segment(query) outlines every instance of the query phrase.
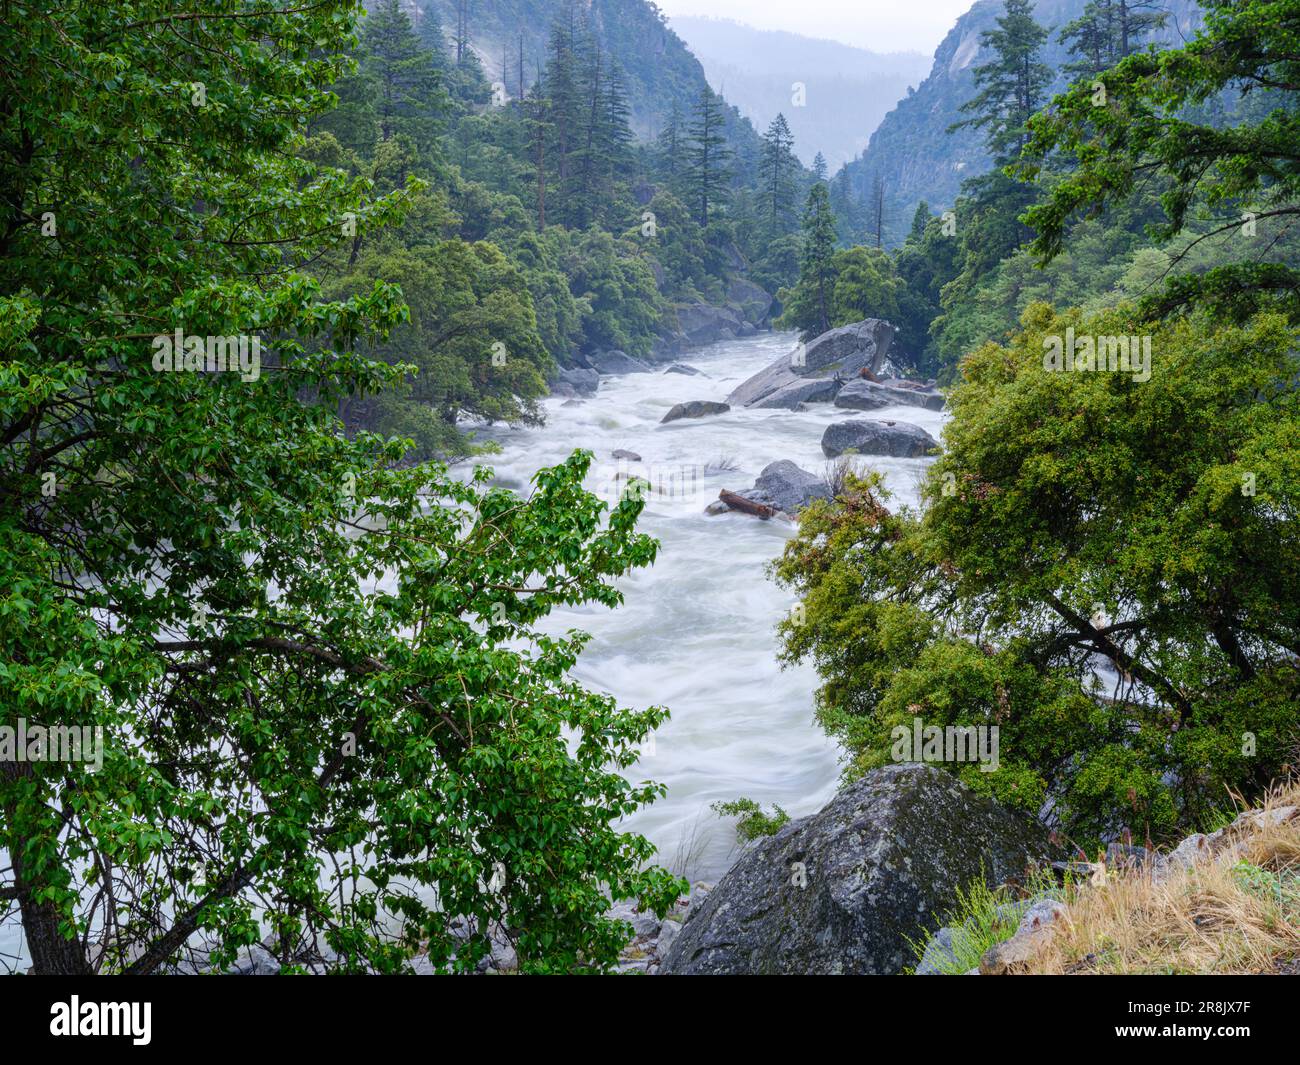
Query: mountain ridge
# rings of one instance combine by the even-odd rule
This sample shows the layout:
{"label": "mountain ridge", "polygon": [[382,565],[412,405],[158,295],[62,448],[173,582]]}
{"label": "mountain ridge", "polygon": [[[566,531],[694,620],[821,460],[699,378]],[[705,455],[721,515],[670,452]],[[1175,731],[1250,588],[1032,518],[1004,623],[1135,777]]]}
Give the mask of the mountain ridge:
{"label": "mountain ridge", "polygon": [[[731,19],[685,16],[672,18],[669,23],[700,61],[711,85],[762,131],[778,112],[784,114],[794,135],[796,155],[808,166],[819,151],[833,170],[854,158],[865,148],[871,133],[890,107],[912,85],[918,85],[929,69],[931,59],[918,52],[879,53],[841,42],[778,30],[759,29]],[[802,97],[796,98],[795,87],[802,85]]]}
{"label": "mountain ridge", "polygon": [[[965,179],[987,172],[992,167],[979,130],[967,128],[948,133],[949,126],[965,118],[960,106],[975,95],[974,69],[990,58],[979,36],[994,27],[1003,10],[1002,0],[978,0],[958,19],[936,50],[930,73],[914,91],[909,91],[879,123],[863,153],[845,167],[853,194],[865,203],[878,176],[885,184],[884,229],[888,243],[896,244],[906,235],[918,203],[925,201],[934,210],[951,208]],[[1051,30],[1042,58],[1057,74],[1048,93],[1055,96],[1072,80],[1062,69],[1073,58],[1058,38],[1062,27],[1082,14],[1088,0],[1035,0],[1035,19]],[[1153,44],[1184,39],[1200,22],[1200,7],[1191,0],[1164,0],[1163,7],[1171,15],[1166,29],[1151,36]]]}

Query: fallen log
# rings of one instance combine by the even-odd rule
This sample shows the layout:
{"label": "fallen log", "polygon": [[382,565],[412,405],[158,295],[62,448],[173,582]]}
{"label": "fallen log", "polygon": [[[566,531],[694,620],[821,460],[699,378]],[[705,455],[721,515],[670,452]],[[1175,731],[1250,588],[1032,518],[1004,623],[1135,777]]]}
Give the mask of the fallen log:
{"label": "fallen log", "polygon": [[767,521],[778,513],[776,508],[751,500],[737,493],[724,489],[719,494],[720,500],[732,509],[756,516]]}

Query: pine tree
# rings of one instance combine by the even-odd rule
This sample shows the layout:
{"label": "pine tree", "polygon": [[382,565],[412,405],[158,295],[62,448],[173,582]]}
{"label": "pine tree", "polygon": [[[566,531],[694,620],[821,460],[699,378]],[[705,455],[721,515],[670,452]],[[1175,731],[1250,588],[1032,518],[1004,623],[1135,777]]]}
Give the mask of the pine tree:
{"label": "pine tree", "polygon": [[820,182],[826,182],[829,172],[828,165],[822,152],[817,151],[812,167],[813,174],[815,179]]}
{"label": "pine tree", "polygon": [[860,203],[855,196],[849,170],[842,166],[829,186],[831,206],[837,220],[837,231],[841,243],[848,245],[856,243],[860,238],[864,225]]}
{"label": "pine tree", "polygon": [[575,145],[579,121],[579,102],[580,90],[575,49],[575,35],[574,14],[570,8],[568,25],[558,21],[552,27],[548,49],[548,62],[543,76],[545,93],[548,97],[556,173],[562,187],[568,182],[570,175],[570,153]]}
{"label": "pine tree", "polygon": [[1143,38],[1163,27],[1167,21],[1169,15],[1151,0],[1110,0],[1110,6],[1114,7],[1116,31],[1116,62],[1139,50]]}
{"label": "pine tree", "polygon": [[517,72],[517,91],[518,99],[522,101],[525,97],[527,93],[527,87],[525,83],[524,46],[524,35],[521,30],[518,39]]}
{"label": "pine tree", "polygon": [[687,148],[687,174],[691,199],[698,208],[697,220],[702,227],[708,227],[711,212],[727,199],[727,184],[731,175],[726,162],[732,155],[723,133],[723,113],[721,101],[707,85],[701,91],[694,118],[689,130],[690,138]]}
{"label": "pine tree", "polygon": [[375,108],[381,141],[388,141],[399,133],[409,135],[422,153],[430,149],[438,133],[438,115],[445,103],[434,55],[422,45],[398,0],[381,0],[365,23],[362,45],[363,52],[362,67],[378,86]]}
{"label": "pine tree", "polygon": [[802,222],[803,230],[803,246],[800,268],[800,287],[807,286],[811,295],[816,324],[815,335],[825,332],[831,328],[830,306],[834,277],[833,261],[836,239],[836,223],[830,206],[828,190],[824,183],[819,182],[811,189],[806,205]]}
{"label": "pine tree", "polygon": [[921,201],[916,208],[910,230],[905,243],[910,244],[919,244],[924,238],[926,229],[932,217],[928,205],[925,201]]}
{"label": "pine tree", "polygon": [[537,227],[539,232],[546,228],[546,146],[551,125],[547,115],[550,104],[544,94],[540,77],[524,101],[524,106],[535,173]]}
{"label": "pine tree", "polygon": [[883,178],[877,173],[872,182],[871,207],[876,247],[883,248],[883,236],[885,205],[885,187]]}
{"label": "pine tree", "polygon": [[449,58],[443,24],[437,8],[433,2],[426,2],[418,11],[418,16],[415,21],[415,29],[420,42],[431,54],[434,66],[442,72],[449,66]]}
{"label": "pine tree", "polygon": [[1111,45],[1112,33],[1109,22],[1112,5],[1110,0],[1091,0],[1080,17],[1067,24],[1060,33],[1059,39],[1078,59],[1066,65],[1067,72],[1085,76],[1095,76],[1110,68],[1113,61]]}
{"label": "pine tree", "polygon": [[994,59],[974,70],[975,80],[981,91],[960,109],[974,117],[952,125],[952,130],[969,126],[985,130],[987,148],[999,167],[1009,165],[1020,153],[1028,141],[1027,122],[1041,107],[1052,78],[1052,70],[1039,60],[1049,32],[1034,20],[1031,0],[1005,0],[1004,14],[997,20],[997,29],[986,31],[981,35],[981,43],[994,51]]}
{"label": "pine tree", "polygon": [[456,0],[456,25],[453,40],[455,61],[458,66],[464,62],[469,51],[469,28],[471,0]]}
{"label": "pine tree", "polygon": [[680,106],[677,100],[673,99],[670,105],[670,111],[665,125],[656,139],[656,149],[659,171],[671,190],[678,191],[680,178],[683,172],[682,150],[684,141],[683,118]]}
{"label": "pine tree", "polygon": [[1165,25],[1168,15],[1148,0],[1090,0],[1081,16],[1064,27],[1059,38],[1079,59],[1067,65],[1067,71],[1094,77],[1111,68],[1124,58],[1140,49],[1145,38]]}
{"label": "pine tree", "polygon": [[605,178],[611,183],[626,172],[631,164],[631,148],[634,138],[630,123],[631,113],[623,70],[611,58],[604,99],[605,120],[602,132],[601,147]]}
{"label": "pine tree", "polygon": [[762,163],[763,212],[766,225],[771,235],[778,235],[787,231],[792,212],[795,193],[793,179],[795,163],[792,153],[794,139],[784,115],[778,113],[763,138]]}
{"label": "pine tree", "polygon": [[582,98],[580,143],[575,152],[576,176],[572,193],[566,196],[566,210],[575,228],[585,229],[595,215],[594,190],[600,159],[605,119],[604,102],[604,58],[599,48],[591,41],[587,41],[586,61],[582,79]]}

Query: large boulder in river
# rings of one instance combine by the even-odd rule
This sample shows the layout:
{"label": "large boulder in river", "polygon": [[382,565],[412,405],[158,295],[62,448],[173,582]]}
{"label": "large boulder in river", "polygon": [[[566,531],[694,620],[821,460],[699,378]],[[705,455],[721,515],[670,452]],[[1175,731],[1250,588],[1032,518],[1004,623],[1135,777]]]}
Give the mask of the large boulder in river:
{"label": "large boulder in river", "polygon": [[797,410],[806,402],[832,402],[843,385],[835,379],[816,378],[797,378],[773,392],[750,405],[758,409],[774,409]]}
{"label": "large boulder in river", "polygon": [[920,427],[909,423],[867,420],[863,419],[834,423],[825,430],[821,444],[824,454],[831,458],[847,453],[903,458],[924,457],[941,446],[930,434]]}
{"label": "large boulder in river", "polygon": [[753,488],[736,493],[751,500],[777,509],[793,516],[815,499],[829,499],[833,495],[830,485],[823,479],[803,469],[790,460],[780,460],[765,467],[756,480]]}
{"label": "large boulder in river", "polygon": [[598,371],[587,368],[576,367],[557,370],[553,378],[551,388],[553,394],[564,396],[594,395],[598,390],[599,376]]}
{"label": "large boulder in river", "polygon": [[675,309],[678,327],[687,347],[698,347],[726,339],[731,339],[744,333],[745,321],[735,309],[702,303],[676,305]]}
{"label": "large boulder in river", "polygon": [[719,402],[696,400],[674,405],[662,419],[661,424],[687,418],[699,418],[728,412],[730,408],[728,404]]}
{"label": "large boulder in river", "polygon": [[589,354],[586,359],[595,370],[605,375],[652,372],[651,367],[646,363],[617,349]]}
{"label": "large boulder in river", "polygon": [[660,971],[666,974],[897,974],[913,959],[908,940],[919,940],[956,901],[956,891],[982,878],[991,886],[1023,874],[1029,865],[1056,856],[1044,827],[970,790],[949,773],[927,765],[906,762],[872,770],[813,816],[792,822],[745,854],[690,915],[669,949]]}
{"label": "large boulder in river", "polygon": [[[738,386],[728,398],[728,402],[740,406],[774,406],[793,410],[800,401],[832,400],[845,382],[855,377],[865,368],[874,374],[880,372],[896,331],[890,323],[877,319],[867,319],[860,322],[828,331],[777,360]],[[819,381],[823,384],[810,394],[806,389],[807,381]]]}
{"label": "large boulder in river", "polygon": [[739,312],[745,321],[757,326],[763,326],[767,324],[773,301],[772,295],[756,283],[745,278],[735,277],[728,283],[727,294],[727,302]]}
{"label": "large boulder in river", "polygon": [[802,357],[795,360],[802,364],[804,375],[817,374],[839,371],[843,377],[856,376],[864,366],[874,374],[879,374],[896,331],[890,323],[877,319],[868,319],[830,330],[805,343]]}
{"label": "large boulder in river", "polygon": [[944,396],[940,392],[907,387],[895,387],[863,379],[859,379],[846,383],[833,398],[835,406],[848,409],[863,410],[872,410],[898,405],[923,407],[932,410],[941,410],[945,404]]}

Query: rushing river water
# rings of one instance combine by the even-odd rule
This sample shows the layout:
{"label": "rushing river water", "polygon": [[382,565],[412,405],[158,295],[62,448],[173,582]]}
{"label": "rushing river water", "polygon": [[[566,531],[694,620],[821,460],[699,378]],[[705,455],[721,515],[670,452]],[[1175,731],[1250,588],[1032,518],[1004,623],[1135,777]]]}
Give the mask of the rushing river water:
{"label": "rushing river water", "polygon": [[[594,635],[574,672],[578,680],[635,708],[663,704],[673,712],[634,771],[668,786],[667,796],[625,822],[657,845],[661,863],[693,879],[716,880],[736,857],[734,829],[709,809],[712,802],[745,796],[799,816],[820,808],[836,790],[839,751],[813,721],[814,671],[808,666],[780,668],[775,627],[795,601],[767,577],[766,564],[779,555],[794,526],[735,513],[708,517],[703,508],[723,489],[748,489],[765,465],[784,458],[820,475],[828,465],[819,445],[825,425],[856,415],[823,403],[803,411],[737,410],[715,417],[659,424],[672,404],[689,400],[723,400],[736,385],[795,346],[794,334],[764,334],[716,344],[680,358],[707,376],[659,372],[602,377],[598,395],[571,404],[557,397],[546,401],[547,424],[541,428],[493,431],[504,451],[489,461],[505,485],[523,490],[537,468],[558,463],[579,446],[597,456],[587,486],[613,501],[628,472],[648,478],[651,486],[640,528],[662,542],[656,563],[621,580],[626,603],[614,611],[599,606],[557,610],[547,622],[550,632],[576,627]],[[929,459],[860,459],[884,474],[896,503],[915,502],[920,477]],[[938,437],[944,415],[909,405],[859,416],[913,422]],[[641,456],[640,464],[612,459],[619,448]]]}
{"label": "rushing river water", "polygon": [[[489,461],[504,485],[525,491],[534,472],[583,447],[596,455],[588,486],[613,502],[629,472],[649,479],[651,486],[640,527],[662,542],[656,563],[621,580],[626,603],[614,611],[598,606],[554,611],[545,626],[554,633],[577,627],[594,635],[575,670],[576,678],[632,707],[666,705],[672,713],[633,772],[667,785],[667,796],[624,822],[658,846],[660,863],[693,879],[717,880],[736,857],[734,829],[709,809],[712,802],[745,796],[799,816],[819,809],[836,790],[839,751],[813,721],[812,695],[818,681],[812,667],[779,668],[775,627],[795,601],[766,577],[766,564],[779,555],[794,526],[735,513],[707,517],[703,510],[722,488],[747,489],[767,463],[786,458],[819,475],[828,466],[819,444],[825,425],[853,415],[823,403],[803,411],[733,410],[721,416],[659,424],[672,404],[689,400],[723,400],[736,385],[795,346],[794,334],[767,334],[713,345],[680,358],[706,377],[659,372],[601,378],[598,395],[570,405],[557,397],[546,401],[547,423],[539,429],[492,430],[504,451]],[[897,503],[914,501],[927,459],[861,459],[884,474]],[[917,423],[937,437],[944,415],[917,407],[896,407],[863,416]],[[0,928],[0,958],[23,969],[28,962],[16,920]],[[638,454],[639,464],[612,459],[619,448]]]}

